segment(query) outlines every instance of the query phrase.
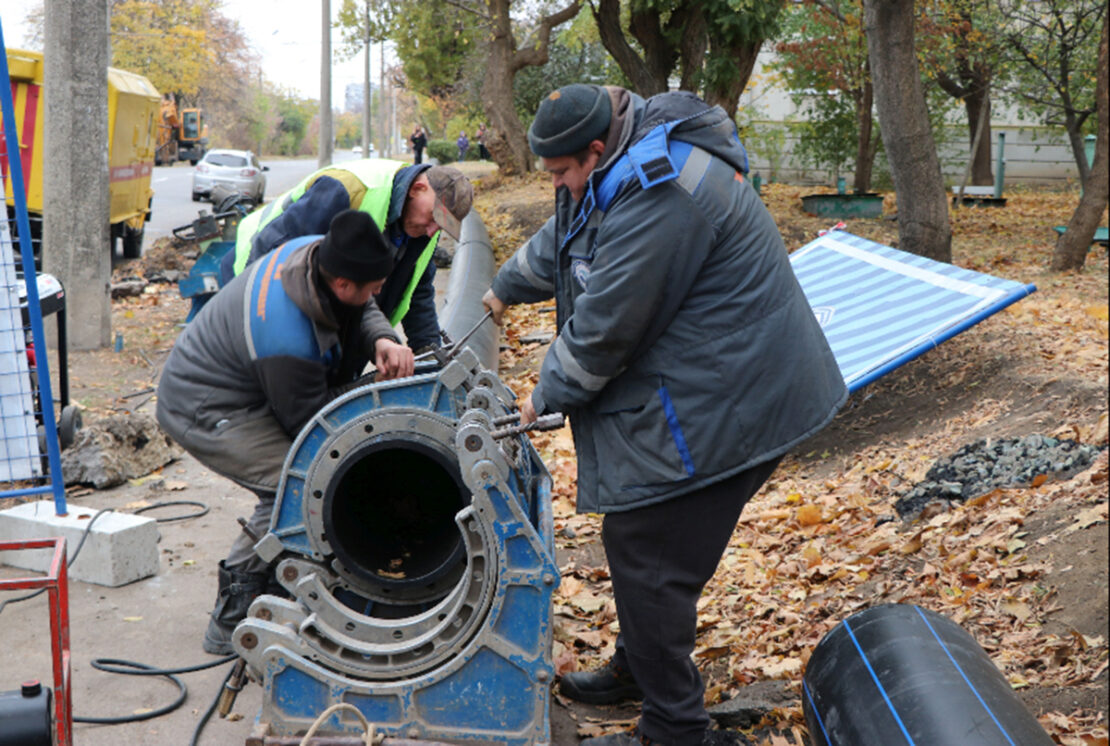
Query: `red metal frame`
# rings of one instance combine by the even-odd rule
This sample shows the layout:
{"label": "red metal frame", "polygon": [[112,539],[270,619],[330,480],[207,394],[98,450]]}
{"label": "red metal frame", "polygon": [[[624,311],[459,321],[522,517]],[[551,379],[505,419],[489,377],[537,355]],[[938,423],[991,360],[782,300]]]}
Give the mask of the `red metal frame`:
{"label": "red metal frame", "polygon": [[33,540],[0,542],[0,552],[30,549],[54,548],[54,553],[48,573],[45,577],[16,578],[6,580],[0,579],[0,590],[33,589],[45,588],[48,594],[54,682],[53,689],[57,746],[72,746],[73,723],[72,718],[70,669],[70,646],[66,541],[64,536]]}

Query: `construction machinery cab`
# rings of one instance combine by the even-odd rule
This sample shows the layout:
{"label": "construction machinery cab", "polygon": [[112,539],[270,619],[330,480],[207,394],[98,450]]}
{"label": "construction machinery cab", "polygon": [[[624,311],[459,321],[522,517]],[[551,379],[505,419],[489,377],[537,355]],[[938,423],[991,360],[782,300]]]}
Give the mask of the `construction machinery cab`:
{"label": "construction machinery cab", "polygon": [[188,108],[178,109],[176,98],[173,93],[164,93],[161,100],[158,145],[156,153],[156,165],[173,164],[180,160],[187,160],[194,166],[207,152],[207,130],[202,110],[198,108]]}

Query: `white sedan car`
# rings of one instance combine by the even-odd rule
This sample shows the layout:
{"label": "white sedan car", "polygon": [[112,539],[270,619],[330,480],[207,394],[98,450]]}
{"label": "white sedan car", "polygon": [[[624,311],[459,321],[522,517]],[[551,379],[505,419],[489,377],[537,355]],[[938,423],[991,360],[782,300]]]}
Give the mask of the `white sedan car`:
{"label": "white sedan car", "polygon": [[223,149],[215,149],[209,151],[196,166],[193,173],[192,196],[193,202],[211,198],[213,188],[221,186],[247,196],[259,204],[263,201],[266,185],[266,177],[264,173],[270,169],[261,165],[257,157],[251,151]]}

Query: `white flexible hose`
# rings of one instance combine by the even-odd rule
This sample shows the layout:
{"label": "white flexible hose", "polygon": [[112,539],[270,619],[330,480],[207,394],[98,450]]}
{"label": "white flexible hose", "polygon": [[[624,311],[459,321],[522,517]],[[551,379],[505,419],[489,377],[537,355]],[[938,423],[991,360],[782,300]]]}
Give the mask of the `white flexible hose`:
{"label": "white flexible hose", "polygon": [[329,707],[319,715],[300,742],[300,746],[310,746],[310,741],[322,724],[333,714],[342,710],[348,710],[356,714],[364,732],[364,741],[367,746],[375,746],[384,742],[385,734],[376,734],[376,726],[368,722],[362,712],[349,703],[338,703]]}

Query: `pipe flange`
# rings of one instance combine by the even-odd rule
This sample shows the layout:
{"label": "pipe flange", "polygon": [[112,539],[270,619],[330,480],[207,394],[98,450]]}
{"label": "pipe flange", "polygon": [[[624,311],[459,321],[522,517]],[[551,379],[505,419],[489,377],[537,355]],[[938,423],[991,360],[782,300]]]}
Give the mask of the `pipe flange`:
{"label": "pipe flange", "polygon": [[338,599],[326,582],[326,575],[309,574],[300,578],[294,593],[304,606],[305,615],[298,631],[313,660],[329,668],[355,677],[377,680],[399,680],[415,677],[442,664],[459,653],[485,622],[496,588],[497,567],[496,544],[486,517],[491,511],[478,511],[472,506],[461,511],[457,519],[467,550],[466,571],[448,596],[427,610],[397,619],[379,618],[360,613]]}
{"label": "pipe flange", "polygon": [[[338,427],[320,444],[305,475],[304,493],[301,505],[301,513],[314,559],[322,560],[335,554],[335,548],[326,533],[324,503],[338,473],[355,457],[372,449],[390,445],[423,447],[433,454],[438,454],[446,465],[454,461],[455,426],[449,419],[425,410],[391,407],[373,410]],[[355,579],[344,576],[348,582]]]}

